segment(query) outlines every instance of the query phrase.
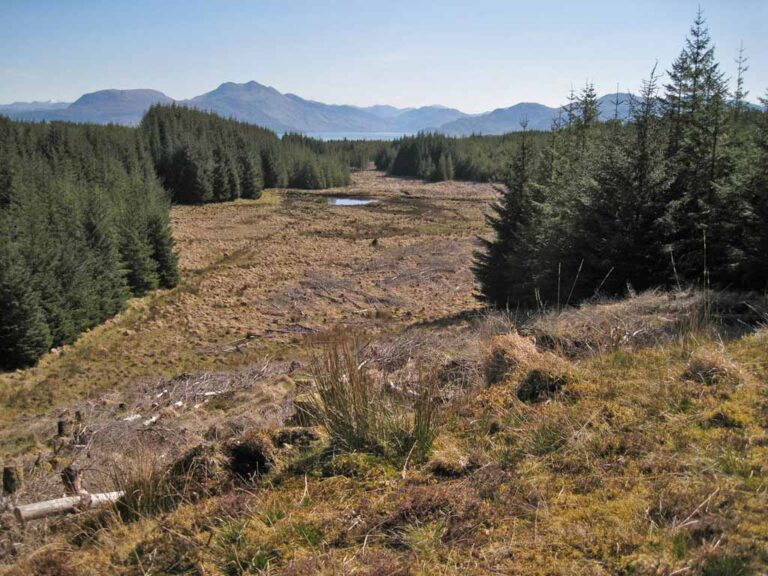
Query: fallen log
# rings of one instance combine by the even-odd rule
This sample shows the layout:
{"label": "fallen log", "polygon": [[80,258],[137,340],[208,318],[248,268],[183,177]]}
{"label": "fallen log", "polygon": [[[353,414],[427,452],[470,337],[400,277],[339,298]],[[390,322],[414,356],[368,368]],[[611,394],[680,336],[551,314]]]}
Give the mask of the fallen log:
{"label": "fallen log", "polygon": [[21,524],[31,520],[44,518],[55,515],[69,513],[82,509],[98,507],[106,504],[115,502],[124,495],[124,491],[114,491],[105,493],[91,494],[83,492],[76,496],[66,497],[24,505],[15,506],[13,510],[15,517]]}

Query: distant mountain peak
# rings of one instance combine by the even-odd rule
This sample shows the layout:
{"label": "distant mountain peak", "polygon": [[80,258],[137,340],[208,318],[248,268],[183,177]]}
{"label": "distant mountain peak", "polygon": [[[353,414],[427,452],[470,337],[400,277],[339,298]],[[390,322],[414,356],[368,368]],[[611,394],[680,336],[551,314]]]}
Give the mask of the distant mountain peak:
{"label": "distant mountain peak", "polygon": [[[531,130],[547,130],[562,111],[562,107],[550,107],[536,102],[524,102],[480,114],[470,115],[456,109],[437,104],[411,108],[403,108],[382,104],[367,107],[331,104],[311,100],[292,93],[283,94],[273,87],[251,80],[243,83],[225,82],[209,92],[177,103],[255,124],[280,132],[384,132],[411,133],[428,130],[454,135],[481,134],[498,134],[520,130],[524,120]],[[62,120],[79,122],[137,124],[147,109],[153,104],[175,102],[160,91],[149,89],[105,89],[85,94],[69,105],[47,102],[0,105],[0,114],[23,120]],[[604,119],[614,118],[616,95],[610,94],[599,98],[600,116]],[[629,94],[620,93],[619,118],[626,119],[629,114]]]}
{"label": "distant mountain peak", "polygon": [[157,103],[169,103],[173,101],[170,97],[159,91],[151,89],[107,89],[85,94],[76,100],[68,109],[88,107],[119,106],[142,107]]}

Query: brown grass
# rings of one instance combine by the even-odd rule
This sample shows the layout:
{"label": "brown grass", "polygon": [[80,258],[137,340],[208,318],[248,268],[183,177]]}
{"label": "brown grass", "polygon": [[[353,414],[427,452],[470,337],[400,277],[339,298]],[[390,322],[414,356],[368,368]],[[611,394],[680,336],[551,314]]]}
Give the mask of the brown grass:
{"label": "brown grass", "polygon": [[[6,448],[22,455],[28,485],[17,497],[25,502],[55,495],[62,489],[50,461],[91,463],[84,480],[89,490],[110,482],[100,471],[110,454],[125,469],[123,484],[131,489],[131,522],[101,520],[97,511],[18,528],[3,512],[0,573],[88,575],[107,574],[484,574],[585,575],[760,574],[768,570],[768,492],[768,331],[754,329],[750,305],[718,296],[708,318],[700,317],[700,295],[652,293],[529,318],[477,313],[467,264],[474,234],[480,229],[486,188],[455,184],[427,185],[363,174],[357,185],[369,187],[383,202],[358,211],[325,207],[314,194],[277,193],[282,203],[192,207],[174,211],[187,281],[179,290],[139,303],[126,315],[31,371],[1,377],[9,428],[0,435]],[[371,341],[359,358],[335,358],[338,369],[322,371],[346,399],[350,380],[364,387],[366,402],[348,396],[368,423],[352,428],[355,435],[381,417],[364,406],[402,407],[412,434],[418,402],[440,400],[439,427],[425,410],[426,428],[437,434],[430,457],[407,456],[414,443],[394,434],[400,454],[342,451],[322,428],[282,427],[302,402],[315,403],[305,336],[340,324]],[[54,441],[55,423],[65,410],[81,410],[89,432]],[[152,468],[133,464],[125,448],[141,437],[144,452],[162,455]],[[232,473],[234,446],[246,446],[241,455],[256,474]],[[433,376],[429,395],[419,396],[420,374]],[[392,435],[373,433],[374,444],[391,442]],[[322,423],[315,411],[304,425]],[[75,436],[89,438],[85,447],[76,445]]]}

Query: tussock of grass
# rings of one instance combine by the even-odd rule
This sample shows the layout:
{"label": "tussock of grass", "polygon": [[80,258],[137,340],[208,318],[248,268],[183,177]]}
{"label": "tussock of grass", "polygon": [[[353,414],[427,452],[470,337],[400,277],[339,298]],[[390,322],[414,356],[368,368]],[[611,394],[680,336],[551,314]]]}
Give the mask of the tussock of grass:
{"label": "tussock of grass", "polygon": [[140,456],[112,471],[117,489],[124,491],[124,496],[119,499],[114,507],[119,518],[125,522],[132,522],[174,510],[182,501],[184,496],[185,482],[180,478],[172,476],[169,469],[161,464],[157,459],[146,456]]}
{"label": "tussock of grass", "polygon": [[480,463],[474,454],[472,454],[455,443],[446,443],[435,450],[427,465],[427,469],[435,476],[449,478],[457,478],[469,474],[480,467]]}
{"label": "tussock of grass", "polygon": [[313,366],[316,404],[312,411],[318,415],[318,420],[328,433],[334,446],[342,450],[404,455],[414,452],[422,455],[427,453],[431,447],[435,434],[437,405],[436,388],[433,379],[423,378],[419,383],[415,398],[410,400],[385,392],[381,382],[376,382],[366,367],[366,362],[362,354],[364,346],[360,340],[332,337],[315,359]]}
{"label": "tussock of grass", "polygon": [[524,402],[536,402],[549,398],[562,389],[571,379],[569,363],[562,358],[548,351],[540,352],[536,347],[534,341],[514,332],[496,337],[492,342],[484,364],[485,380],[488,385],[503,383],[516,387],[517,397]]}
{"label": "tussock of grass", "polygon": [[689,380],[707,385],[728,384],[733,386],[739,384],[743,379],[737,366],[727,358],[722,348],[715,349],[707,348],[698,348],[692,355],[683,374],[683,378]]}
{"label": "tussock of grass", "polygon": [[500,383],[506,379],[523,373],[538,363],[539,354],[533,341],[514,332],[495,338],[485,360],[484,368],[486,385],[492,385]]}

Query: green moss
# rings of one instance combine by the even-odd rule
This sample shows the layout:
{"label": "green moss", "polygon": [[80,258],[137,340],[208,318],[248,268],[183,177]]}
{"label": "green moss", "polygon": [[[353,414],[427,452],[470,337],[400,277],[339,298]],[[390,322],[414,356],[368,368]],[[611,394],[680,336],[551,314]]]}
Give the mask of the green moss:
{"label": "green moss", "polygon": [[725,554],[711,556],[706,559],[701,568],[701,576],[749,576],[755,573],[750,568],[747,560],[742,557]]}
{"label": "green moss", "polygon": [[351,478],[364,479],[371,479],[393,477],[397,475],[392,466],[383,458],[372,454],[364,453],[342,453],[334,456],[327,460],[322,466],[322,474],[327,477],[336,476],[343,476]]}
{"label": "green moss", "polygon": [[311,523],[299,523],[294,526],[294,528],[299,538],[310,547],[314,548],[320,545],[323,540],[323,531],[318,525]]}

